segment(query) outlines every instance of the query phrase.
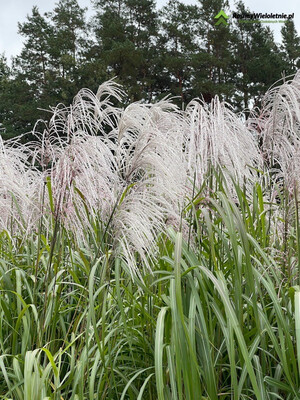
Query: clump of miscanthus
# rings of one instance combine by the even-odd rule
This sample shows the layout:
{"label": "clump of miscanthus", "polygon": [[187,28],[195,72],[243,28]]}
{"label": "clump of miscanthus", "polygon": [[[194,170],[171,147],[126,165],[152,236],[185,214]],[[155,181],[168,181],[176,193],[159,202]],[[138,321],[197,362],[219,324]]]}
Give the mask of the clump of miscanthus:
{"label": "clump of miscanthus", "polygon": [[257,143],[255,132],[246,125],[241,118],[234,113],[229,105],[223,102],[216,96],[209,105],[198,99],[194,100],[188,104],[186,111],[188,126],[185,138],[185,143],[187,162],[187,171],[189,176],[193,177],[197,187],[201,187],[212,166],[215,170],[219,168],[223,171],[228,187],[232,189],[232,178],[241,184],[245,181],[252,184],[257,178],[256,170],[262,166],[262,158]]}
{"label": "clump of miscanthus", "polygon": [[[51,215],[69,230],[80,245],[86,244],[86,232],[92,231],[93,220],[101,221],[103,233],[102,239],[110,250],[124,258],[133,273],[140,273],[144,267],[151,271],[151,262],[155,260],[157,239],[171,223],[177,229],[184,229],[188,223],[185,219],[185,209],[212,169],[221,169],[227,182],[229,190],[233,192],[232,178],[241,183],[253,184],[257,178],[257,172],[262,166],[262,159],[258,144],[257,133],[252,124],[247,124],[217,97],[208,105],[198,99],[193,100],[184,111],[180,110],[167,98],[154,104],[133,103],[124,109],[117,107],[116,103],[121,102],[124,94],[120,86],[113,81],[108,81],[100,86],[96,94],[84,88],[80,91],[70,106],[59,105],[52,109],[52,116],[48,124],[40,120],[32,133],[35,139],[23,146],[16,140],[1,144],[1,183],[0,187],[1,229],[10,230],[13,224],[15,232],[32,230],[37,222],[39,214],[44,216],[45,225]],[[262,132],[264,151],[280,165],[283,175],[292,165],[293,177],[297,174],[299,139],[299,78],[297,75],[294,80],[269,93],[263,111],[265,118],[255,119]],[[276,138],[286,137],[278,145]],[[22,215],[22,221],[16,215]]]}
{"label": "clump of miscanthus", "polygon": [[38,199],[40,183],[40,176],[37,170],[31,166],[29,159],[29,154],[17,139],[4,142],[0,136],[0,231],[5,230],[11,234],[11,236],[20,232],[27,234],[32,230],[35,229],[39,214],[39,203]]}
{"label": "clump of miscanthus", "polygon": [[299,188],[300,178],[300,73],[298,72],[293,79],[285,81],[282,85],[274,87],[267,91],[266,95],[264,96],[261,109],[253,119],[255,123],[259,128],[262,144],[263,155],[268,167],[273,173],[277,182],[283,182],[290,193],[293,193],[296,187]]}
{"label": "clump of miscanthus", "polygon": [[108,82],[100,86],[96,95],[85,89],[80,91],[69,108],[59,104],[53,111],[53,116],[42,132],[38,131],[39,124],[34,131],[36,139],[27,146],[31,153],[32,162],[39,165],[41,181],[50,181],[54,207],[51,211],[50,202],[46,192],[44,209],[51,213],[69,229],[79,243],[84,243],[85,237],[84,232],[92,228],[91,221],[96,218],[100,218],[105,234],[104,239],[114,251],[124,257],[132,272],[140,272],[137,262],[148,269],[155,255],[155,244],[158,234],[165,230],[168,219],[179,226],[181,209],[186,190],[186,173],[183,152],[183,140],[182,127],[185,123],[183,116],[171,102],[164,100],[152,105],[135,103],[122,110],[114,106],[113,102],[120,101],[123,93],[119,86],[112,82]]}

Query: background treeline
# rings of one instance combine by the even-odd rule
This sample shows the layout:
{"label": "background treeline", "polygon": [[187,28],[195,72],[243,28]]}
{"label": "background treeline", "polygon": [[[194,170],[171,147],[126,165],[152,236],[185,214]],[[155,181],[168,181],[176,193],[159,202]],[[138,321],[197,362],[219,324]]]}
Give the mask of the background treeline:
{"label": "background treeline", "polygon": [[[34,7],[25,22],[19,23],[19,33],[23,38],[23,50],[9,65],[4,55],[0,56],[0,128],[3,138],[9,138],[31,130],[38,119],[48,119],[50,107],[60,103],[69,104],[80,88],[86,87],[96,91],[100,83],[113,77],[123,86],[128,94],[128,102],[139,100],[150,102],[170,94],[175,96],[179,105],[183,106],[193,98],[201,96],[208,102],[216,95],[232,104],[238,111],[259,104],[262,95],[268,87],[283,76],[295,73],[300,64],[300,41],[292,19],[281,26],[282,44],[276,44],[269,26],[257,23],[243,24],[232,21],[226,26],[215,26],[214,16],[222,9],[231,14],[228,2],[220,0],[199,0],[197,5],[186,5],[177,0],[170,0],[165,7],[158,10],[155,0],[91,0],[93,15],[87,19],[87,10],[79,6],[77,0],[59,0],[51,12],[41,14],[38,7]],[[236,5],[235,12],[247,11],[242,1]]]}

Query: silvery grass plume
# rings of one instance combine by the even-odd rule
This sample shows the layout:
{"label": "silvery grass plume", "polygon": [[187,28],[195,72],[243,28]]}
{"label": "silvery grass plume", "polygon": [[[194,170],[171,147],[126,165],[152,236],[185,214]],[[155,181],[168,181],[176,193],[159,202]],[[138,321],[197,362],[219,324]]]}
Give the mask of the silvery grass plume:
{"label": "silvery grass plume", "polygon": [[166,100],[153,105],[132,104],[122,112],[112,105],[112,98],[119,100],[122,93],[119,87],[111,82],[100,85],[97,95],[93,95],[90,91],[81,90],[70,107],[59,106],[53,110],[53,115],[48,126],[41,133],[35,132],[39,145],[30,145],[33,160],[41,165],[44,177],[51,177],[52,193],[55,206],[55,216],[61,219],[80,241],[84,240],[84,231],[89,230],[90,217],[100,218],[106,233],[105,238],[113,247],[114,251],[122,254],[133,273],[139,271],[136,261],[136,253],[143,265],[150,268],[151,258],[155,251],[155,243],[158,233],[164,231],[168,220],[176,221],[179,226],[180,216],[180,202],[185,193],[184,185],[186,181],[183,157],[183,138],[182,129],[183,119],[176,107]]}
{"label": "silvery grass plume", "polygon": [[186,176],[183,153],[183,129],[184,121],[176,106],[165,99],[153,105],[146,105],[135,103],[127,107],[123,113],[118,125],[117,150],[118,176],[123,185],[119,188],[126,194],[119,204],[113,222],[113,226],[115,234],[115,243],[119,243],[123,254],[132,267],[136,269],[134,254],[138,253],[143,265],[149,268],[155,252],[155,245],[157,238],[157,234],[166,230],[167,224],[171,221],[179,228],[182,204],[186,190],[185,186]]}
{"label": "silvery grass plume", "polygon": [[260,113],[252,120],[260,127],[264,157],[268,167],[272,169],[277,180],[284,180],[286,188],[292,193],[297,185],[299,189],[300,179],[300,72],[298,72],[292,80],[287,81],[281,85],[273,88],[268,91],[264,97]]}
{"label": "silvery grass plume", "polygon": [[[120,112],[112,103],[113,99],[120,100],[122,92],[117,84],[110,81],[100,86],[96,95],[86,89],[82,89],[74,99],[73,103],[68,107],[60,105],[53,109],[53,116],[42,132],[38,132],[38,127],[33,131],[37,141],[30,143],[33,162],[38,162],[43,171],[44,179],[51,178],[52,195],[54,202],[54,208],[53,213],[58,217],[79,237],[83,227],[87,225],[90,218],[86,213],[84,205],[87,206],[92,216],[100,210],[102,219],[109,213],[115,200],[112,188],[115,184],[113,170],[115,143],[108,132],[115,126]],[[77,195],[78,191],[84,195],[84,199]],[[50,207],[48,198],[48,209]]]}
{"label": "silvery grass plume", "polygon": [[39,172],[30,165],[28,158],[28,153],[20,143],[16,140],[11,140],[4,143],[0,136],[0,229],[9,232],[11,236],[20,233],[25,237],[28,232],[35,228],[39,210],[38,207],[39,203],[38,198],[40,178]]}
{"label": "silvery grass plume", "polygon": [[253,168],[258,168],[261,164],[261,157],[254,133],[247,128],[242,120],[234,114],[229,105],[223,102],[216,96],[209,105],[198,99],[196,99],[189,103],[186,109],[186,113],[189,129],[187,132],[185,145],[187,161],[187,170],[191,180],[195,181],[196,187],[200,187],[211,166],[215,168],[222,168],[229,187],[231,187],[231,176],[241,184],[245,178],[247,182],[252,182],[256,177]]}

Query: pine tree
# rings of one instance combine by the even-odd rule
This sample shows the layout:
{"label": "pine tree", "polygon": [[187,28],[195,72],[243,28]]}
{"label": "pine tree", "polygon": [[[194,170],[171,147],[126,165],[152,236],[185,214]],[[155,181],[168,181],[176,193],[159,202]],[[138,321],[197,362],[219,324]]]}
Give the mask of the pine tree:
{"label": "pine tree", "polygon": [[80,7],[77,0],[59,0],[52,13],[47,13],[53,23],[54,27],[54,37],[55,43],[52,43],[52,61],[56,66],[59,71],[61,77],[65,78],[69,77],[72,78],[76,67],[77,61],[79,61],[82,49],[84,46],[85,33],[86,29],[85,16],[86,9]]}
{"label": "pine tree", "polygon": [[49,81],[49,72],[51,69],[49,52],[50,48],[49,43],[49,39],[53,33],[53,30],[45,15],[41,15],[37,7],[33,7],[32,11],[24,23],[19,23],[19,33],[24,37],[24,44],[20,55],[13,59],[12,67],[10,77],[0,100],[6,103],[2,106],[6,113],[7,125],[7,131],[10,134],[16,134],[28,132],[33,128],[34,124],[37,119],[46,117],[46,113],[41,110],[49,107],[49,103],[45,98],[45,86],[52,84]]}
{"label": "pine tree", "polygon": [[15,76],[13,73],[13,69],[8,66],[6,59],[3,54],[0,58],[0,133],[3,139],[7,139],[29,131],[32,127],[32,120],[38,117],[37,106],[36,99],[32,96],[32,92],[29,83],[20,76]]}
{"label": "pine tree", "polygon": [[233,61],[232,52],[232,37],[230,23],[226,26],[222,24],[216,26],[216,21],[215,17],[222,9],[226,14],[229,6],[227,1],[221,0],[198,0],[201,6],[198,25],[199,29],[198,33],[200,38],[199,49],[195,55],[193,61],[195,72],[195,78],[193,84],[198,95],[201,93],[205,101],[210,102],[215,95],[219,95],[228,101],[231,100],[233,92],[233,83],[232,78],[234,75],[232,68]]}
{"label": "pine tree", "polygon": [[24,78],[32,84],[36,92],[40,92],[47,79],[47,72],[50,66],[49,54],[50,50],[50,38],[53,34],[53,29],[45,17],[41,15],[36,5],[32,10],[32,14],[27,16],[27,21],[23,23],[18,24],[19,29],[18,33],[25,37],[24,46],[19,57],[15,58],[15,64],[20,73],[24,75]]}
{"label": "pine tree", "polygon": [[182,3],[177,0],[170,0],[160,13],[161,19],[161,30],[159,44],[161,58],[160,63],[162,70],[166,70],[168,74],[164,74],[165,80],[165,90],[169,90],[172,94],[180,97],[180,103],[185,103],[191,99],[190,91],[191,93],[192,59],[193,55],[196,51],[197,47],[196,38],[196,27],[198,20],[199,11],[197,6],[187,5]]}
{"label": "pine tree", "polygon": [[[60,102],[68,104],[81,87],[78,64],[82,69],[81,51],[84,46],[83,39],[85,28],[84,9],[80,8],[76,0],[60,0],[52,12],[41,15],[37,7],[33,7],[32,12],[23,23],[19,23],[19,33],[24,37],[24,45],[20,55],[14,58],[11,76],[5,95],[8,103],[13,111],[19,119],[19,123],[12,122],[11,126],[17,131],[23,133],[32,129],[37,119],[46,119],[50,116],[46,110]],[[10,99],[15,91],[15,105]]]}
{"label": "pine tree", "polygon": [[285,67],[285,71],[287,74],[291,74],[295,73],[300,66],[300,39],[296,30],[295,25],[293,20],[287,20],[281,30],[282,40],[282,49],[284,53],[284,59],[286,64]]}
{"label": "pine tree", "polygon": [[87,28],[85,18],[86,9],[80,7],[77,0],[59,0],[52,12],[47,14],[52,23],[54,33],[50,41],[51,48],[50,53],[52,68],[52,82],[56,87],[56,92],[62,102],[69,103],[75,94],[79,89],[80,72],[85,61],[84,56],[84,52],[87,44],[86,37]]}
{"label": "pine tree", "polygon": [[102,60],[106,66],[108,76],[112,77],[116,76],[119,82],[124,85],[129,94],[130,100],[146,99],[148,95],[152,90],[151,68],[152,70],[151,60],[154,53],[154,47],[156,31],[156,17],[155,4],[153,0],[98,0],[94,2],[96,11],[96,15],[94,19],[94,30],[97,41],[95,48],[95,53],[98,59]]}
{"label": "pine tree", "polygon": [[6,100],[7,94],[10,78],[10,70],[7,63],[7,60],[4,54],[1,54],[0,57],[0,134],[2,138],[6,138],[12,136],[11,127],[9,121],[10,111]]}
{"label": "pine tree", "polygon": [[[275,82],[280,79],[283,68],[283,59],[279,49],[274,40],[274,36],[269,27],[265,27],[260,23],[239,23],[237,21],[234,28],[234,55],[236,72],[235,76],[236,90],[234,97],[234,103],[240,111],[251,106],[259,105],[262,97],[266,90]],[[241,0],[237,5],[237,13],[245,13],[250,12]]]}

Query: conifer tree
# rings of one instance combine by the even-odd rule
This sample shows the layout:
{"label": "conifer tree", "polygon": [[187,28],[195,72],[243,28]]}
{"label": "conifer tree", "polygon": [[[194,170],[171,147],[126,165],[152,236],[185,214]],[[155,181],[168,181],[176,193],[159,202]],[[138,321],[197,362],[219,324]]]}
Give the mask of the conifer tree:
{"label": "conifer tree", "polygon": [[46,17],[40,14],[39,9],[35,6],[32,10],[32,14],[27,16],[27,21],[23,23],[18,24],[19,29],[18,33],[24,37],[24,46],[19,57],[15,57],[15,64],[20,74],[24,75],[25,79],[30,82],[36,92],[40,92],[47,79],[47,72],[50,66],[50,59],[49,55],[50,49],[50,38],[53,34],[53,29]]}
{"label": "conifer tree", "polygon": [[197,30],[196,26],[198,22],[199,10],[197,6],[184,4],[177,0],[169,0],[166,6],[162,8],[160,15],[161,17],[161,31],[159,41],[161,56],[161,64],[163,69],[167,70],[166,83],[166,89],[170,91],[173,95],[177,95],[180,99],[180,103],[185,103],[191,99],[191,94],[192,58],[197,49],[197,39],[196,34]]}
{"label": "conifer tree", "polygon": [[80,7],[77,0],[59,0],[52,13],[47,14],[52,17],[51,18],[54,28],[54,32],[55,46],[52,46],[52,52],[53,62],[56,62],[61,76],[64,77],[72,76],[77,62],[80,58],[82,49],[86,43],[84,42],[86,29],[85,16],[86,9]]}
{"label": "conifer tree", "polygon": [[[141,100],[145,102],[154,101],[168,94],[177,96],[176,101],[180,106],[199,96],[208,102],[216,95],[231,103],[239,110],[259,104],[262,95],[270,86],[284,75],[294,74],[300,66],[300,40],[293,21],[287,20],[282,28],[282,46],[277,45],[270,29],[260,23],[239,23],[230,18],[227,25],[216,25],[215,16],[222,10],[230,16],[228,0],[198,0],[197,5],[187,5],[178,0],[170,0],[158,13],[155,0],[91,0],[94,7],[94,17],[89,25],[85,19],[86,10],[78,5],[78,0],[58,0],[53,10],[43,15],[35,6],[24,22],[19,23],[19,33],[23,38],[22,52],[14,58],[10,69],[4,56],[0,57],[0,129],[8,136],[30,131],[38,118],[47,119],[49,115],[46,110],[60,102],[68,105],[81,87],[88,87],[95,92],[100,83],[114,76],[129,94],[127,101]],[[236,6],[239,13],[248,11],[241,0]]]}
{"label": "conifer tree", "polygon": [[0,55],[0,133],[3,139],[7,139],[29,131],[31,128],[33,119],[38,117],[37,107],[37,103],[29,83],[20,76],[15,76],[13,72],[13,68],[10,68],[4,55]]}
{"label": "conifer tree", "polygon": [[295,27],[294,20],[287,20],[281,30],[282,40],[282,49],[284,53],[284,59],[286,64],[285,67],[285,71],[287,74],[291,74],[295,73],[300,66],[300,39]]}
{"label": "conifer tree", "polygon": [[71,101],[76,92],[80,89],[79,84],[79,72],[84,61],[84,53],[86,46],[86,30],[87,30],[85,18],[86,9],[80,7],[77,0],[59,0],[52,12],[47,14],[52,23],[54,33],[51,39],[51,54],[52,73],[54,73],[53,80],[56,86],[56,90],[60,97],[60,101],[68,103]]}
{"label": "conifer tree", "polygon": [[226,25],[221,24],[217,26],[215,17],[221,10],[225,12],[229,13],[229,5],[227,0],[199,0],[200,6],[200,11],[198,27],[198,32],[200,40],[199,50],[196,54],[194,58],[195,80],[194,85],[197,92],[202,94],[205,101],[210,102],[215,95],[219,95],[229,102],[233,93],[233,85],[232,78],[234,74],[232,70],[233,61],[232,50],[232,37],[230,24]]}
{"label": "conifer tree", "polygon": [[119,82],[123,84],[129,93],[130,100],[146,99],[148,94],[151,93],[151,61],[154,50],[155,37],[156,31],[156,15],[155,4],[153,0],[96,0],[94,3],[96,14],[94,21],[94,31],[97,39],[97,43],[95,47],[98,58],[101,58],[106,66],[108,76],[112,77],[116,76]]}
{"label": "conifer tree", "polygon": [[50,60],[50,38],[53,34],[53,29],[46,16],[40,14],[38,7],[33,7],[31,14],[27,15],[26,21],[18,24],[19,34],[23,36],[23,47],[20,55],[13,58],[10,79],[6,82],[6,86],[3,95],[6,101],[5,108],[10,116],[7,128],[8,130],[17,133],[25,133],[31,130],[36,120],[42,118],[46,118],[46,113],[42,110],[49,107],[49,103],[45,95],[45,88],[51,84],[49,73],[51,69]]}
{"label": "conifer tree", "polygon": [[[260,100],[267,89],[275,82],[280,79],[284,67],[282,55],[274,40],[274,36],[269,27],[263,26],[260,22],[254,23],[241,23],[237,20],[234,27],[234,52],[235,84],[236,89],[233,102],[240,111],[260,104]],[[251,12],[245,6],[241,0],[237,5],[237,12],[240,14]]]}

